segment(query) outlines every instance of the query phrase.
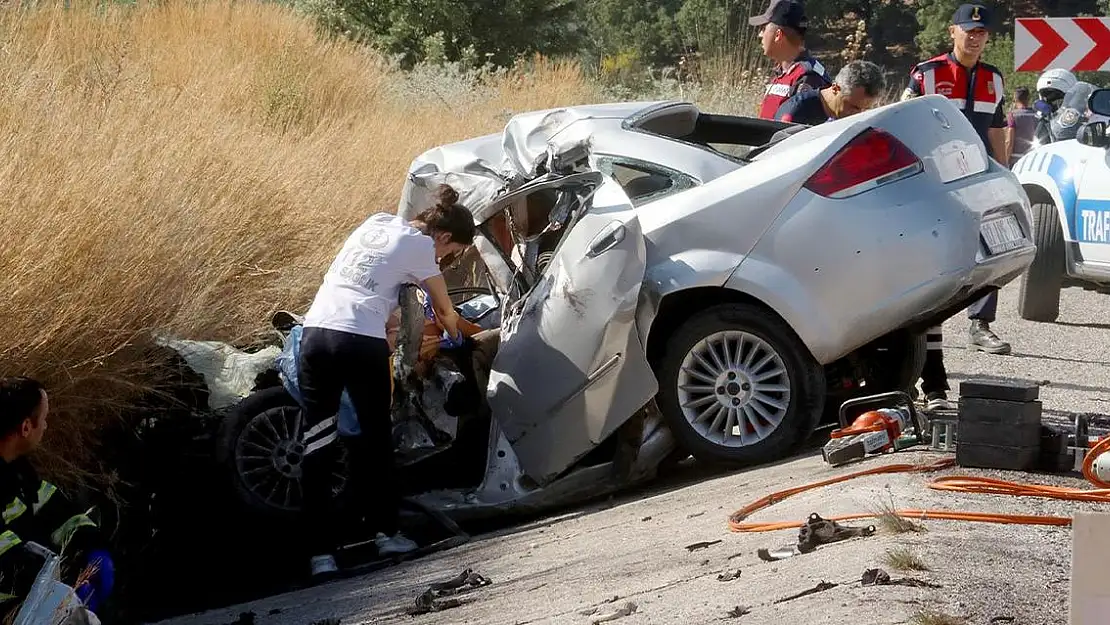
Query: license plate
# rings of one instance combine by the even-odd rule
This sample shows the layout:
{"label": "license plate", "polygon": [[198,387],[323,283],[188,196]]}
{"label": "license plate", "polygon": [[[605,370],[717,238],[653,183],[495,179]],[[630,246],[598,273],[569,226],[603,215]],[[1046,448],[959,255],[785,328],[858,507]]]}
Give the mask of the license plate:
{"label": "license plate", "polygon": [[976,145],[965,145],[963,146],[951,146],[946,149],[942,148],[935,160],[937,169],[942,182],[946,183],[961,179],[987,170],[987,164],[982,152]]}
{"label": "license plate", "polygon": [[981,233],[991,255],[1003,253],[1021,247],[1025,239],[1015,215],[1006,215],[1006,216],[985,221],[981,225]]}

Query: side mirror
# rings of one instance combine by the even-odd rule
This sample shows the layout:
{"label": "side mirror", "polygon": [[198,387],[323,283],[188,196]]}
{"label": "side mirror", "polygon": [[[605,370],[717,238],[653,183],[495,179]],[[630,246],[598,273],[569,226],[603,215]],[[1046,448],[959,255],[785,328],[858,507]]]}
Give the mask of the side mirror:
{"label": "side mirror", "polygon": [[1100,88],[1093,91],[1088,99],[1088,110],[1093,113],[1099,115],[1110,116],[1110,89]]}
{"label": "side mirror", "polygon": [[1107,147],[1110,143],[1106,135],[1107,126],[1105,122],[1091,122],[1080,127],[1077,132],[1076,139],[1078,143],[1093,147]]}

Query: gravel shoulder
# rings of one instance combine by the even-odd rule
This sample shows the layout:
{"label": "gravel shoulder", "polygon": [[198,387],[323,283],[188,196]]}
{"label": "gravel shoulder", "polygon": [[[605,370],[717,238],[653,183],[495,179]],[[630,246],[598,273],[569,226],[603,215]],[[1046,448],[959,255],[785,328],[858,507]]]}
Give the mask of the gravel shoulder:
{"label": "gravel shoulder", "polygon": [[[729,513],[771,492],[882,464],[926,462],[946,455],[923,451],[905,451],[841,469],[828,468],[814,450],[786,462],[633,495],[475,539],[468,545],[371,574],[211,612],[162,621],[168,625],[222,625],[236,622],[241,612],[252,611],[256,625],[306,625],[330,617],[345,625],[364,623],[584,624],[631,601],[638,610],[615,621],[618,625],[729,622],[749,624],[909,624],[916,611],[932,610],[966,618],[968,623],[1005,623],[1034,625],[1067,624],[1072,530],[1068,528],[924,520],[925,532],[894,534],[881,529],[876,535],[821,547],[817,551],[776,562],[761,562],[755,551],[794,542],[796,529],[764,533],[730,533],[727,523]],[[1014,345],[1013,356],[993,356],[966,351],[967,319],[961,314],[945,325],[946,359],[955,397],[961,378],[993,376],[1050,381],[1041,391],[1045,414],[1063,423],[1076,413],[1104,414],[1110,406],[1110,364],[1105,354],[1110,328],[1105,297],[1072,289],[1064,292],[1060,324],[1034,324],[1019,320],[1014,312],[1016,284],[1003,291],[995,330]],[[949,474],[984,475],[1016,481],[1090,487],[1082,478],[955,468],[935,473],[870,476],[796,495],[752,516],[751,521],[802,521],[813,511],[823,516],[874,511],[886,502],[896,507],[1069,516],[1076,510],[1099,510],[1096,504],[929,490],[930,479]],[[462,606],[414,617],[403,612],[430,583],[449,579],[467,567],[491,579],[492,584],[461,596]],[[940,585],[939,589],[898,586],[862,587],[859,580],[866,568],[884,568],[893,578],[910,577]],[[929,568],[923,571],[898,572],[885,560],[890,550],[907,549]],[[782,603],[774,601],[808,590],[823,581],[840,584],[828,590]],[[691,552],[685,547],[703,541],[721,541]],[[741,617],[728,616],[738,605],[750,609]],[[717,578],[740,570],[739,577],[727,582]],[[581,612],[599,608],[591,617]]]}

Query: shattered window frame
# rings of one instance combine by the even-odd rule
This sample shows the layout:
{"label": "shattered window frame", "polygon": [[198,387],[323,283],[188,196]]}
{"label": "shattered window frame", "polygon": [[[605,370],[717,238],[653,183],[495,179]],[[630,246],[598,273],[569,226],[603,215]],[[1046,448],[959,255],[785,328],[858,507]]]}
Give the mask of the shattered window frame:
{"label": "shattered window frame", "polygon": [[[692,176],[680,171],[648,161],[609,154],[597,154],[596,159],[599,171],[618,182],[629,198],[634,208],[695,187],[699,185],[698,180]],[[627,182],[622,182],[617,167],[642,173],[647,176],[665,178],[669,183],[668,187],[655,191],[642,194],[631,194],[628,189]],[[644,178],[640,176],[635,179]]]}

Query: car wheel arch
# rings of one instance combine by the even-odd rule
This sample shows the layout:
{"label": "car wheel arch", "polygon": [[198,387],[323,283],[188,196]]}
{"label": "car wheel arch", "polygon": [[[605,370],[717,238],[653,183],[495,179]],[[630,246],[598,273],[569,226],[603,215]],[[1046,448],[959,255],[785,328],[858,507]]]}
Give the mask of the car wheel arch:
{"label": "car wheel arch", "polygon": [[1071,232],[1061,209],[1061,204],[1059,196],[1051,190],[1037,183],[1024,183],[1022,186],[1028,197],[1030,205],[1041,203],[1050,204],[1056,209],[1056,214],[1063,232],[1067,233]]}
{"label": "car wheel arch", "polygon": [[703,286],[676,291],[666,294],[659,303],[647,335],[646,352],[649,363],[656,367],[661,357],[668,339],[683,323],[697,313],[713,305],[729,303],[748,303],[759,307],[774,315],[789,327],[784,318],[767,303],[748,293],[723,287]]}

